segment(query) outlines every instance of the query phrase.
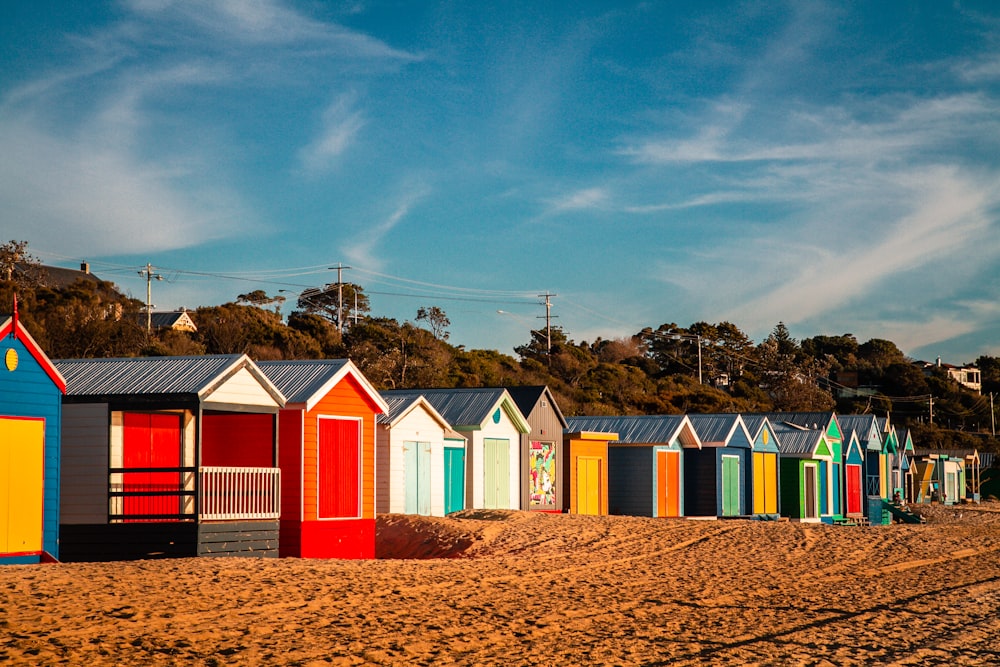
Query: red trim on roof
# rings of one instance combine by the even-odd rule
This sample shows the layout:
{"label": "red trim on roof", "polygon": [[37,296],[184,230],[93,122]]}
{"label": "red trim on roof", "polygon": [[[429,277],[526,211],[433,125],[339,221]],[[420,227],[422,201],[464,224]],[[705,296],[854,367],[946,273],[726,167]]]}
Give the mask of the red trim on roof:
{"label": "red trim on roof", "polygon": [[39,364],[52,381],[64,395],[66,390],[66,382],[47,356],[23,326],[18,319],[11,317],[0,326],[0,338],[10,335],[16,340],[20,340],[32,356]]}

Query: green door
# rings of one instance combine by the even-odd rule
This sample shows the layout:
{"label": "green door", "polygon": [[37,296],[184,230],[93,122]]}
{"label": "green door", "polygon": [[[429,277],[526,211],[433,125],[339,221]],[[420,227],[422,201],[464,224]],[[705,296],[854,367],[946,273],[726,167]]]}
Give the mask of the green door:
{"label": "green door", "polygon": [[404,512],[408,514],[417,514],[426,516],[430,514],[430,476],[431,458],[430,451],[431,445],[427,442],[404,442],[405,459],[404,463],[405,477],[405,495]]}
{"label": "green door", "polygon": [[444,447],[444,510],[446,514],[464,509],[465,487],[465,451],[463,447]]}
{"label": "green door", "polygon": [[509,441],[505,439],[485,438],[483,463],[484,467],[484,509],[510,509],[510,458]]}
{"label": "green door", "polygon": [[740,472],[739,457],[735,456],[722,456],[722,510],[723,516],[736,516],[740,515]]}

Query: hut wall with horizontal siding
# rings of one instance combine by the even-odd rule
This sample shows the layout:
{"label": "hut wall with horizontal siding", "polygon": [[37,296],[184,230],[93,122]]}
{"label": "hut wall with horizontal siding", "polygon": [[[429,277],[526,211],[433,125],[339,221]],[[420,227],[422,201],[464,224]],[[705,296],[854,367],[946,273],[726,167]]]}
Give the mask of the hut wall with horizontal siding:
{"label": "hut wall with horizontal siding", "polygon": [[377,407],[369,401],[363,390],[350,375],[339,383],[306,414],[304,424],[303,473],[302,480],[304,509],[303,519],[307,521],[317,520],[318,496],[318,419],[323,416],[361,419],[361,500],[360,505],[362,518],[375,518],[375,416]]}
{"label": "hut wall with horizontal siding", "polygon": [[90,404],[67,404],[63,406],[62,452],[63,472],[61,481],[62,499],[60,514],[60,523],[66,525],[106,524],[109,510],[108,502],[109,480],[109,409],[107,404],[94,403]]}
{"label": "hut wall with horizontal siding", "polygon": [[377,491],[376,496],[376,510],[380,513],[405,513],[406,487],[405,453],[404,446],[407,442],[430,443],[430,512],[432,516],[444,516],[444,428],[421,406],[409,412],[392,430],[380,425],[378,429],[378,444],[376,476]]}
{"label": "hut wall with horizontal siding", "polygon": [[2,398],[1,416],[39,418],[44,420],[42,500],[43,506],[42,549],[54,557],[58,557],[59,543],[58,537],[60,502],[61,430],[61,410],[62,394],[40,363],[21,340],[7,338],[5,348],[15,350],[18,356],[18,366],[12,371],[4,368],[0,377],[0,394]]}
{"label": "hut wall with horizontal siding", "polygon": [[653,516],[654,505],[653,498],[653,448],[649,446],[632,446],[611,444],[608,451],[608,512],[614,515]]}
{"label": "hut wall with horizontal siding", "polygon": [[684,461],[684,506],[685,514],[691,516],[717,516],[717,498],[720,493],[718,482],[717,457],[718,448],[711,448],[707,447],[702,449],[692,449],[685,452]]}

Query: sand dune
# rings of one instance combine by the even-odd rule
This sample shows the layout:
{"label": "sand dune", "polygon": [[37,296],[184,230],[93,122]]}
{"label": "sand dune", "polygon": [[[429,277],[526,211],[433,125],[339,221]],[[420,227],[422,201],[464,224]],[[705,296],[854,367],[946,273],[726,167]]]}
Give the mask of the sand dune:
{"label": "sand dune", "polygon": [[0,663],[106,665],[118,664],[475,665],[613,664],[1000,665],[1000,507],[988,505],[977,508],[927,508],[928,525],[861,528],[746,521],[697,521],[473,511],[443,519],[391,516],[379,518],[379,561],[188,559],[96,564],[67,564],[0,567]]}

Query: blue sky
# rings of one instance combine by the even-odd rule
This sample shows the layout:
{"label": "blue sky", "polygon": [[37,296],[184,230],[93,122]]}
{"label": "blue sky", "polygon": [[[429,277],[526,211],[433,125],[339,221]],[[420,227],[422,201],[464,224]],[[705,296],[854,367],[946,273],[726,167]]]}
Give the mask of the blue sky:
{"label": "blue sky", "polygon": [[260,0],[123,0],[119,2],[15,2],[0,11],[0,238],[24,240],[43,262],[71,267],[86,259],[97,274],[144,300],[145,280],[137,273],[149,261],[165,280],[153,284],[153,302],[160,309],[220,304],[255,289],[297,291],[336,280],[335,265],[370,294],[373,313],[411,321],[420,306],[440,306],[451,317],[451,343],[509,353],[543,323],[539,294],[551,291],[555,320],[575,341],[624,336],[668,322],[731,321],[759,342],[782,320],[796,337],[845,334],[894,340],[909,356],[960,363],[1000,351],[1000,10],[994,2],[709,2],[561,3],[343,2]]}

